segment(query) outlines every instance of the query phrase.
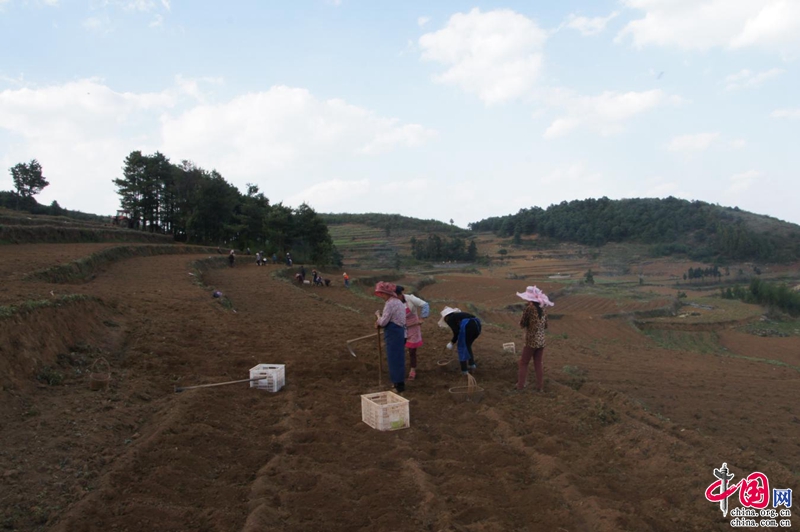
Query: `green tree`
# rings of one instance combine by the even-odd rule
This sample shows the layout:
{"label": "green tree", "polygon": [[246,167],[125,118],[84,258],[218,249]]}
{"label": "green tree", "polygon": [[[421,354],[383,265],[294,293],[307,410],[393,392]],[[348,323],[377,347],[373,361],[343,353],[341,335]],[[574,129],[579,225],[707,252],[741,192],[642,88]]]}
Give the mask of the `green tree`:
{"label": "green tree", "polygon": [[586,284],[594,285],[594,278],[591,269],[590,269],[586,272],[584,280]]}
{"label": "green tree", "polygon": [[29,163],[19,163],[9,169],[12,176],[13,182],[18,195],[24,200],[28,200],[42,191],[42,190],[50,184],[42,174],[42,168],[40,164],[36,159],[32,159]]}

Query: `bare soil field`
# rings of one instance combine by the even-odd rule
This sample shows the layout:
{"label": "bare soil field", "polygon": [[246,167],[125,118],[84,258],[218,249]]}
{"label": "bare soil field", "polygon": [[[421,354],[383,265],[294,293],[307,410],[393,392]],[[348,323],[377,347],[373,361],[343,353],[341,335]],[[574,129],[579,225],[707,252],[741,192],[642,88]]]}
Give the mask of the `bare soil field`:
{"label": "bare soil field", "polygon": [[[281,266],[258,267],[244,256],[233,269],[208,254],[135,257],[107,266],[87,283],[69,285],[25,280],[25,274],[56,261],[72,260],[95,251],[91,244],[0,246],[1,298],[0,339],[0,529],[64,531],[473,531],[729,531],[731,520],[703,496],[723,461],[739,479],[757,470],[768,475],[771,488],[800,488],[800,337],[762,338],[731,327],[726,321],[706,320],[701,332],[690,327],[650,331],[632,316],[672,303],[669,294],[563,284],[546,279],[551,270],[583,271],[585,262],[514,265],[522,279],[507,279],[505,268],[484,269],[478,274],[442,273],[418,292],[436,312],[424,325],[418,379],[407,383],[411,427],[390,433],[374,430],[361,421],[361,394],[389,389],[385,361],[380,385],[378,346],[371,339],[355,344],[356,358],[345,349],[347,340],[373,333],[374,313],[382,304],[360,280],[377,273],[347,269],[355,285],[343,288],[339,271],[322,272],[334,285],[323,289],[289,283]],[[503,342],[522,343],[518,292],[536,283],[555,299],[545,355],[545,393],[513,392],[517,356],[502,351]],[[444,304],[476,312],[485,323],[476,345],[476,380],[486,391],[480,403],[455,403],[448,389],[465,383],[460,373],[438,367],[450,334],[435,325]],[[247,383],[174,392],[177,387],[246,379],[257,363],[285,364],[287,385],[277,393],[250,389]],[[91,390],[92,374],[104,374],[101,358],[111,366],[108,389]],[[400,272],[400,281],[414,285],[421,276]],[[25,305],[32,298],[50,303]]]}

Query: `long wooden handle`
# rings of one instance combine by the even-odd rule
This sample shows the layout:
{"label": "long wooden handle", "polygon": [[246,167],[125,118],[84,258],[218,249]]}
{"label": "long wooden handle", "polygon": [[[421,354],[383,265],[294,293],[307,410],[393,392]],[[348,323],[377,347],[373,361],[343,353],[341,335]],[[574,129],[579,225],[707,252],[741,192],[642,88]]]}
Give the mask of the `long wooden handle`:
{"label": "long wooden handle", "polygon": [[218,383],[199,385],[190,386],[186,387],[175,387],[175,394],[189,389],[211,387],[219,386],[237,383],[250,382],[261,380],[265,379],[267,377],[262,376],[254,378],[246,379],[230,381]]}
{"label": "long wooden handle", "polygon": [[383,386],[382,385],[382,351],[380,334],[376,332],[378,348],[378,353],[379,357],[378,359],[379,381],[379,387]]}
{"label": "long wooden handle", "polygon": [[357,338],[349,340],[347,340],[347,342],[348,344],[354,342],[370,338],[374,336],[378,335],[378,333],[372,333],[372,334]]}

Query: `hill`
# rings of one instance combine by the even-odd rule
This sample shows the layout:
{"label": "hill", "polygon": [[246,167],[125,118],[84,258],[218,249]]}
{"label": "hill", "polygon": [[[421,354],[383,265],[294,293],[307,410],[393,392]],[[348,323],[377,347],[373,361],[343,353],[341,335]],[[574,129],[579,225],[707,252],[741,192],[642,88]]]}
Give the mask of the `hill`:
{"label": "hill", "polygon": [[800,226],[765,216],[699,201],[688,201],[671,197],[664,199],[644,198],[613,200],[604,197],[599,199],[578,200],[552,205],[546,209],[535,207],[520,210],[517,214],[488,218],[469,225],[474,231],[490,231],[500,236],[513,236],[517,240],[523,235],[535,234],[561,242],[571,242],[600,247],[609,242],[645,244],[651,246],[652,255],[684,254],[695,260],[709,261],[754,260],[773,262],[789,262],[800,258]]}
{"label": "hill", "polygon": [[[348,265],[394,268],[412,263],[417,259],[414,244],[417,240],[424,241],[429,237],[447,243],[457,241],[463,243],[472,232],[435,220],[422,220],[396,214],[381,214],[377,213],[357,214],[319,214],[320,218],[326,223],[334,245]],[[424,257],[425,261],[436,257]]]}

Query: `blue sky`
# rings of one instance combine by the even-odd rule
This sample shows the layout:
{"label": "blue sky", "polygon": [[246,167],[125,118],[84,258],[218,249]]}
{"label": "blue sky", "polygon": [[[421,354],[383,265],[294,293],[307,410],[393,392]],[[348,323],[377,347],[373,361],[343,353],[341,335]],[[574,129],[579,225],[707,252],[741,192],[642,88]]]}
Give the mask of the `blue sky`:
{"label": "blue sky", "polygon": [[[205,169],[215,169],[241,190],[255,182],[271,201],[296,206],[304,201],[320,212],[386,212],[449,221],[460,225],[525,208],[590,197],[679,197],[717,203],[800,223],[797,141],[800,137],[800,0],[648,0],[536,2],[372,2],[349,0],[214,2],[167,0],[0,0],[0,165],[5,169],[37,157],[51,184],[37,199],[88,212],[111,214],[119,204],[111,179],[120,176],[124,157],[133,150],[160,151],[176,163],[187,158]],[[0,189],[12,189],[10,174],[1,172]]]}

